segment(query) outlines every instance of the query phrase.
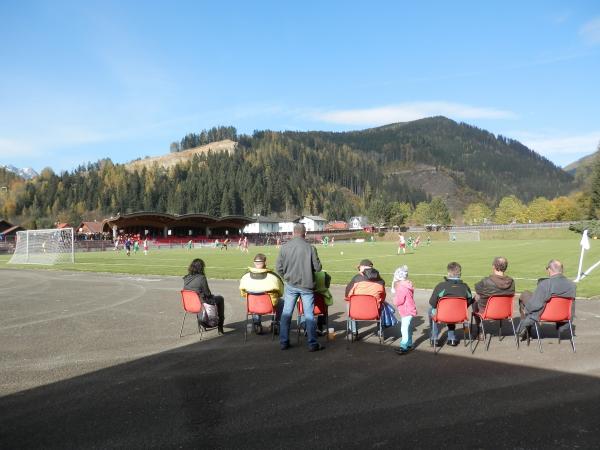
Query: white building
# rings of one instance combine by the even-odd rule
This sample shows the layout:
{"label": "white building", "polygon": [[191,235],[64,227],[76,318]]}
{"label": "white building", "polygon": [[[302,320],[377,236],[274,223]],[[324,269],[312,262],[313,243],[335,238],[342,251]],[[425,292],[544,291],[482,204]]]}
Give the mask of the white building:
{"label": "white building", "polygon": [[354,216],[356,217],[351,217],[349,221],[349,229],[352,230],[361,230],[365,228],[368,224],[368,219],[364,216]]}
{"label": "white building", "polygon": [[251,234],[272,233],[276,233],[280,232],[279,225],[279,219],[257,216],[256,221],[245,226],[242,230],[244,234]]}
{"label": "white building", "polygon": [[327,220],[319,216],[305,216],[300,219],[300,223],[303,223],[305,226],[307,231],[312,232],[317,231],[324,231]]}

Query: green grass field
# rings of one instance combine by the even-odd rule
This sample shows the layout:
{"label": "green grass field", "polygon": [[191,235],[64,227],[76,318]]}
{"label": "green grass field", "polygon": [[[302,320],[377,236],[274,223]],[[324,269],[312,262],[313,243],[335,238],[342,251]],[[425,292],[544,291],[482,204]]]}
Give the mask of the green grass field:
{"label": "green grass field", "polygon": [[[549,259],[556,257],[563,261],[566,275],[571,279],[575,278],[580,254],[579,235],[566,232],[549,239],[502,239],[475,242],[452,243],[442,240],[434,240],[431,246],[422,245],[418,250],[402,255],[396,255],[396,242],[388,241],[361,244],[340,242],[333,247],[317,247],[324,268],[330,273],[334,284],[346,284],[355,272],[358,261],[363,258],[370,258],[389,285],[394,270],[401,264],[409,265],[409,276],[418,288],[432,288],[445,273],[446,264],[453,260],[460,262],[463,268],[463,278],[470,286],[490,272],[491,262],[494,256],[506,256],[509,261],[508,274],[517,280],[517,290],[533,289],[538,278],[546,275],[544,268]],[[208,278],[239,279],[246,269],[255,253],[262,252],[268,256],[268,267],[274,267],[278,251],[275,247],[250,247],[249,254],[243,254],[234,247],[226,251],[210,248],[188,250],[180,249],[151,250],[150,255],[144,256],[143,252],[127,257],[123,251],[76,253],[76,263],[53,266],[18,266],[5,264],[10,257],[6,255],[0,256],[0,268],[40,268],[135,274],[184,275],[190,261],[196,257],[204,258],[207,265]],[[587,297],[600,296],[600,267],[578,284],[578,296]],[[592,249],[585,254],[584,270],[600,259],[600,242],[592,240]]]}

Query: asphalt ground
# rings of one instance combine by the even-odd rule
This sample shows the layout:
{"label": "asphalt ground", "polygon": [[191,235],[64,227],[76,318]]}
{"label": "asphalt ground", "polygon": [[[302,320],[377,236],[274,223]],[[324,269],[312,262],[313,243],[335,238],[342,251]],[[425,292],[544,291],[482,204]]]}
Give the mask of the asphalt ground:
{"label": "asphalt ground", "polygon": [[509,324],[504,325],[505,339],[493,338],[488,353],[480,342],[473,355],[467,346],[445,347],[435,356],[427,342],[428,327],[424,317],[429,291],[417,291],[416,350],[400,357],[392,349],[398,345],[399,330],[387,330],[383,346],[371,335],[372,327],[364,327],[360,342],[346,342],[342,285],[331,288],[337,302],[330,308],[330,325],[336,328],[335,341],[322,340],[326,350],[309,354],[304,341],[283,352],[268,334],[251,336],[243,344],[244,308],[234,281],[210,280],[212,292],[224,295],[226,302],[226,335],[218,337],[214,331],[206,333],[201,342],[192,315],[187,318],[183,338],[178,338],[183,314],[178,293],[183,283],[179,277],[135,276],[32,270],[1,270],[0,281],[0,449],[39,448],[362,448],[600,448],[600,302],[577,300],[576,354],[565,339],[559,346],[553,325],[544,326],[544,352],[540,354],[534,342],[517,350]]}

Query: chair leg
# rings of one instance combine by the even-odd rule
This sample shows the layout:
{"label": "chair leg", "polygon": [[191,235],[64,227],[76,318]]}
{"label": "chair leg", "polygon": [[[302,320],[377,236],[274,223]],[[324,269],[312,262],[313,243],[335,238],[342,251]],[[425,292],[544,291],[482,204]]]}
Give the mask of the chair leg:
{"label": "chair leg", "polygon": [[569,320],[570,335],[570,339],[572,347],[574,353],[576,352],[574,340],[574,336],[573,333],[572,324],[571,320]]}
{"label": "chair leg", "polygon": [[182,337],[182,333],[185,321],[187,314],[185,311],[184,314],[181,328],[180,333],[180,338]]}
{"label": "chair leg", "polygon": [[540,324],[539,328],[537,322],[534,322],[535,327],[536,331],[536,335],[538,340],[539,348],[540,353],[543,353],[541,338],[540,334],[541,324]]}
{"label": "chair leg", "polygon": [[248,327],[248,312],[246,315],[246,319],[244,329],[244,343],[248,342],[247,341]]}
{"label": "chair leg", "polygon": [[516,332],[516,331],[512,317],[511,316],[510,320],[513,331],[513,335],[515,336],[516,345],[518,349],[519,347],[519,338]]}
{"label": "chair leg", "polygon": [[272,315],[271,328],[272,340],[274,340],[275,335],[276,319],[276,315],[275,311]]}
{"label": "chair leg", "polygon": [[484,340],[485,348],[487,352],[489,349],[489,345],[491,341],[491,332],[490,335],[489,340],[487,339],[487,335],[485,330],[484,321],[482,318],[480,323],[481,327]]}
{"label": "chair leg", "polygon": [[297,315],[297,342],[299,345],[300,341],[300,337],[302,329],[302,323],[301,319],[302,317],[301,315]]}

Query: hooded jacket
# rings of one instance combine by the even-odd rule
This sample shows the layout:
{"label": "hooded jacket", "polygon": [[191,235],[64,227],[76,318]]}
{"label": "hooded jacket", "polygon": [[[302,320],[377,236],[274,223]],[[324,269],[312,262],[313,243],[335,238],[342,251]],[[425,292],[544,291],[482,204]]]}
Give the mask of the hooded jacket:
{"label": "hooded jacket", "polygon": [[353,295],[370,295],[376,297],[380,303],[386,298],[385,281],[380,276],[379,272],[373,268],[366,268],[361,275],[361,273],[354,276],[346,288],[345,295],[346,300]]}
{"label": "hooded jacket", "polygon": [[417,311],[414,299],[414,288],[412,282],[409,280],[400,280],[395,283],[394,289],[395,289],[394,303],[397,307],[399,313],[401,317],[413,316],[413,317],[417,315]]}
{"label": "hooded jacket", "polygon": [[475,283],[475,290],[479,297],[477,301],[480,308],[485,308],[485,307],[490,296],[507,296],[514,295],[515,291],[515,285],[514,280],[510,277],[493,274]]}
{"label": "hooded jacket", "polygon": [[266,268],[260,269],[253,267],[249,267],[247,273],[242,276],[239,287],[242,297],[245,297],[248,292],[253,293],[269,293],[272,303],[275,307],[283,293],[283,282],[277,274]]}

